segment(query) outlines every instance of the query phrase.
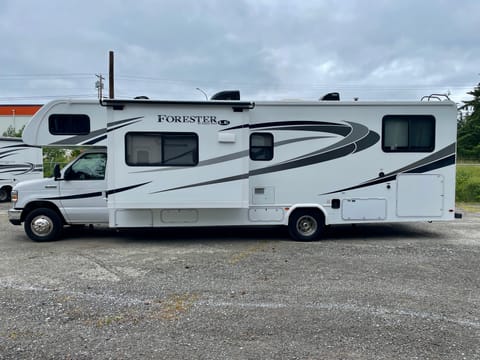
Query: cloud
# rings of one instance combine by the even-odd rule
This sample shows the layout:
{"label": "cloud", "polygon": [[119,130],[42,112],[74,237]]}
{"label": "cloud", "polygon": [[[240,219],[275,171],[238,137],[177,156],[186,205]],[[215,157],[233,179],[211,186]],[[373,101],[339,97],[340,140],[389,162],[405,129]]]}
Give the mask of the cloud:
{"label": "cloud", "polygon": [[[108,50],[114,50],[117,94],[130,97],[141,94],[156,98],[203,98],[197,86],[210,94],[228,88],[239,88],[248,99],[279,99],[285,97],[315,99],[330,91],[341,91],[343,98],[380,99],[416,99],[430,92],[444,92],[450,90],[458,100],[478,82],[478,61],[480,50],[473,40],[480,31],[477,15],[480,11],[480,3],[475,0],[461,0],[453,4],[445,0],[405,1],[377,0],[367,7],[364,2],[328,0],[319,1],[253,0],[222,1],[218,0],[179,0],[174,2],[146,0],[63,1],[51,0],[41,3],[31,0],[4,0],[0,5],[0,40],[4,49],[0,55],[0,102],[13,96],[38,98],[56,95],[85,94],[95,98],[95,73],[108,74]],[[58,74],[57,78],[36,83],[44,86],[24,86],[39,78],[35,74]],[[90,77],[72,79],[70,74],[90,74]],[[18,74],[32,77],[11,78]]]}

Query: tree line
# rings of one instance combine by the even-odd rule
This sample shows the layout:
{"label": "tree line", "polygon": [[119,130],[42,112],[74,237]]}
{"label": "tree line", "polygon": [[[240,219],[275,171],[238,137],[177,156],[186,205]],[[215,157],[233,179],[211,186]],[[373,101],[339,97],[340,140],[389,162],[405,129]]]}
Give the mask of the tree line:
{"label": "tree line", "polygon": [[467,93],[473,97],[473,100],[463,101],[464,104],[459,108],[459,117],[457,125],[457,155],[460,160],[469,161],[480,161],[480,82],[473,90]]}

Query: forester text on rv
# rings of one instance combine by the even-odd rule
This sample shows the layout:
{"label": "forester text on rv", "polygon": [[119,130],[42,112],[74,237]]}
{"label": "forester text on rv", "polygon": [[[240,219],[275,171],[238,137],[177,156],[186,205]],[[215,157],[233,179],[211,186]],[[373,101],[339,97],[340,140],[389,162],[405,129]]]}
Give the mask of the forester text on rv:
{"label": "forester text on rv", "polygon": [[214,115],[167,115],[158,115],[158,122],[163,123],[176,123],[174,124],[183,123],[190,123],[188,124],[195,123],[201,125],[214,125],[218,124],[223,125],[229,125],[228,121],[224,120],[217,120],[217,117]]}

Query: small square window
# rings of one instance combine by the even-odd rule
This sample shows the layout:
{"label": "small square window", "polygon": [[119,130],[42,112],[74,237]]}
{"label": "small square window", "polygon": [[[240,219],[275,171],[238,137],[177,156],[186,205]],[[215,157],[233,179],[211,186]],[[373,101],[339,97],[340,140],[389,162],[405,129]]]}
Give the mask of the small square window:
{"label": "small square window", "polygon": [[270,133],[252,133],[250,137],[250,159],[258,161],[267,161],[272,160],[274,155],[273,151],[274,147],[273,135]]}

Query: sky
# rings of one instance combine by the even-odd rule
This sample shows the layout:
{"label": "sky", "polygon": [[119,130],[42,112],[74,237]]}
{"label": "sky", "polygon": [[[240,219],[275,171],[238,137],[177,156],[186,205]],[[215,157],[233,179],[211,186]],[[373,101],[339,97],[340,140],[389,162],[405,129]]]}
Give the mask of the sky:
{"label": "sky", "polygon": [[468,94],[480,81],[480,0],[188,0],[43,0],[0,0],[0,104],[41,104],[56,98],[97,98],[97,74],[106,78],[104,94],[108,96],[109,50],[114,52],[115,98],[147,97],[154,99],[202,100],[222,90],[240,89],[243,100],[275,100],[290,99],[317,100],[328,92],[339,92],[342,100],[419,100],[422,96],[434,93],[448,94],[456,102],[469,99]]}

